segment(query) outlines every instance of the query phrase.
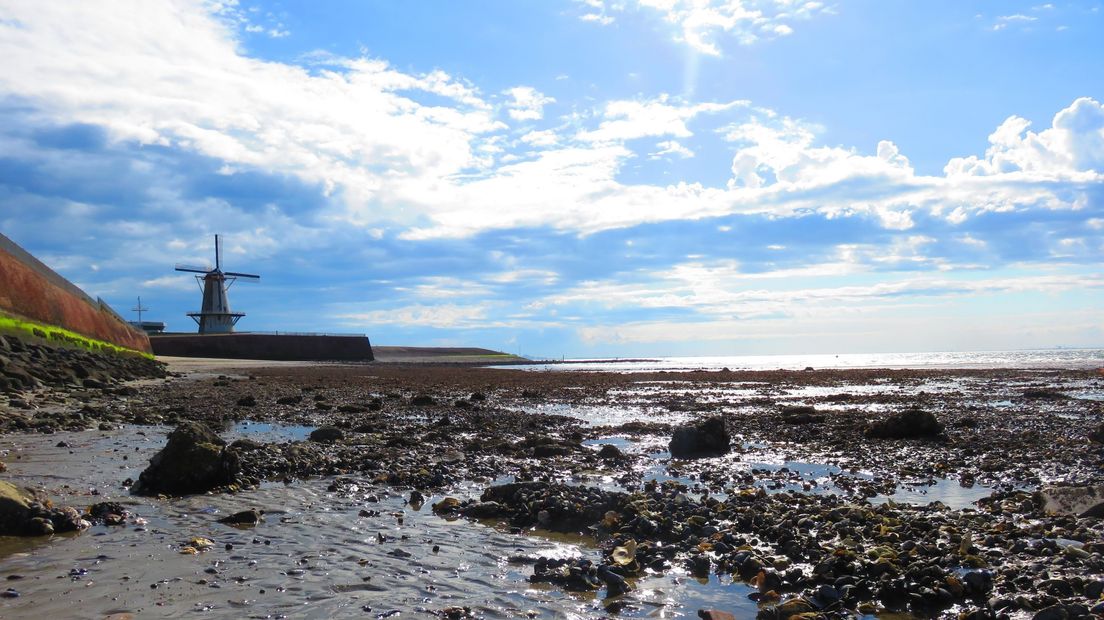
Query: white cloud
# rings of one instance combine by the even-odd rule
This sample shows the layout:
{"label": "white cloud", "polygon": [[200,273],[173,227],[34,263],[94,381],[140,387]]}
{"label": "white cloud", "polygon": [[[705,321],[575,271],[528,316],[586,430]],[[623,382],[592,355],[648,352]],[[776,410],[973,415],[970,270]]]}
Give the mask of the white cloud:
{"label": "white cloud", "polygon": [[527,133],[520,137],[520,140],[525,143],[537,147],[551,146],[557,144],[559,139],[554,130],[535,130]]}
{"label": "white cloud", "polygon": [[[352,219],[371,219],[376,215],[364,207],[387,195],[390,185],[453,174],[480,164],[474,150],[484,135],[502,128],[475,89],[439,70],[418,76],[397,71],[378,59],[330,59],[313,70],[240,56],[233,31],[198,4],[180,1],[116,3],[108,10],[89,2],[40,3],[24,1],[9,3],[0,8],[0,54],[7,60],[0,72],[0,91],[35,104],[43,114],[60,122],[88,123],[108,128],[112,139],[179,147],[242,166],[291,175],[346,194]],[[403,93],[430,92],[453,101],[449,107],[421,105]]]}
{"label": "white cloud", "polygon": [[505,93],[512,97],[512,101],[507,104],[509,116],[516,121],[538,120],[543,117],[543,107],[556,101],[554,98],[546,96],[533,88],[521,86],[508,89]]}
{"label": "white cloud", "polygon": [[486,321],[490,308],[489,304],[481,303],[472,305],[442,304],[429,306],[420,304],[367,312],[336,314],[332,317],[342,321],[347,325],[397,325],[409,327],[429,327],[447,329],[458,329],[488,326]]}
{"label": "white cloud", "polygon": [[[1009,25],[1018,24],[1025,25],[1038,20],[1038,17],[1021,14],[1012,14],[1010,15],[998,16],[991,27],[992,31],[998,31],[1006,29]],[[1037,10],[1042,7],[1033,7],[1033,10]]]}
{"label": "white cloud", "polygon": [[653,100],[620,100],[607,103],[602,112],[602,121],[596,130],[580,132],[577,138],[585,142],[602,143],[622,141],[645,137],[671,136],[685,138],[693,135],[686,125],[688,121],[701,114],[714,114],[730,110],[734,108],[747,105],[747,101],[735,101],[724,103],[680,104],[672,103],[669,96],[663,95]]}
{"label": "white cloud", "polygon": [[658,159],[668,155],[677,156],[681,158],[691,158],[695,156],[694,152],[684,146],[677,141],[671,140],[658,142],[656,146],[659,150],[652,154],[649,158]]}
{"label": "white cloud", "polygon": [[754,117],[746,122],[728,127],[725,133],[725,139],[736,144],[737,149],[732,161],[733,187],[761,188],[776,183],[792,186],[804,187],[837,182],[846,178],[878,175],[898,179],[910,177],[913,172],[908,160],[891,141],[878,142],[875,156],[864,156],[851,149],[814,146],[818,128],[787,117],[762,119]]}
{"label": "white cloud", "polygon": [[1018,116],[1010,116],[989,137],[990,146],[982,158],[975,156],[951,159],[944,170],[948,177],[967,176],[982,176],[1019,173],[1034,178],[1097,178],[1104,169],[1104,107],[1094,99],[1085,97],[1078,99],[1054,116],[1051,127],[1037,133],[1029,130],[1031,122]]}
{"label": "white cloud", "polygon": [[[896,306],[906,300],[911,304],[927,298],[966,298],[977,295],[1032,292],[1053,294],[1065,291],[1104,288],[1104,274],[1074,276],[1051,274],[979,278],[954,278],[909,271],[883,274],[875,284],[818,285],[820,281],[847,282],[849,277],[870,273],[870,267],[851,261],[847,251],[841,251],[841,261],[814,266],[757,273],[743,273],[735,261],[718,261],[711,264],[687,263],[641,277],[639,273],[633,276],[637,281],[608,280],[581,283],[574,288],[538,302],[535,306],[597,306],[607,311],[628,309],[673,310],[690,311],[703,319],[712,320],[733,318],[757,321],[782,317],[806,317],[838,312],[869,311]],[[866,254],[865,261],[907,263],[910,259],[927,260],[913,252],[934,240],[915,236],[901,242],[896,250],[901,256],[881,256],[876,248],[855,248]],[[1064,250],[1081,249],[1080,240],[1066,240],[1055,247]]]}
{"label": "white cloud", "polygon": [[[85,123],[106,129],[112,140],[157,145],[216,158],[228,175],[241,171],[291,176],[319,188],[329,198],[315,218],[332,226],[354,226],[377,235],[385,229],[404,239],[466,236],[493,229],[549,227],[583,234],[646,223],[737,215],[782,218],[816,213],[829,218],[863,217],[891,230],[911,230],[928,214],[960,225],[980,213],[1087,208],[1088,184],[1100,184],[1104,165],[1104,110],[1094,99],[1080,98],[1055,116],[1051,127],[1032,133],[1026,120],[1012,116],[993,133],[987,153],[950,160],[943,176],[918,175],[894,143],[887,140],[861,148],[822,144],[820,127],[742,102],[698,103],[665,96],[599,103],[597,115],[573,114],[554,130],[529,131],[516,140],[476,85],[441,71],[407,74],[376,58],[339,58],[320,51],[303,60],[305,67],[244,57],[236,37],[241,33],[198,5],[181,0],[120,2],[108,10],[80,1],[43,3],[21,0],[0,6],[0,94],[28,105],[43,124]],[[662,155],[686,155],[697,148],[692,125],[728,123],[723,132],[731,147],[731,183],[712,185],[682,182],[666,185],[624,181],[622,169],[657,145]],[[550,98],[526,86],[509,90],[508,117],[539,118]],[[648,7],[681,22],[687,2],[649,0]],[[767,2],[774,9],[794,15],[822,10],[801,2]],[[262,231],[255,242],[271,242],[271,231]]]}
{"label": "white cloud", "polygon": [[146,280],[141,282],[142,288],[149,288],[168,289],[182,291],[192,291],[197,290],[197,286],[194,280],[188,277],[181,277],[181,273],[174,275],[168,275]]}
{"label": "white cloud", "polygon": [[795,32],[790,23],[831,12],[823,2],[799,0],[760,0],[754,3],[734,0],[580,0],[587,8],[579,19],[608,25],[614,21],[610,13],[632,10],[654,12],[674,28],[673,38],[699,53],[718,56],[723,52],[717,40],[721,35],[728,36],[741,45],[749,45],[759,41],[789,35]]}

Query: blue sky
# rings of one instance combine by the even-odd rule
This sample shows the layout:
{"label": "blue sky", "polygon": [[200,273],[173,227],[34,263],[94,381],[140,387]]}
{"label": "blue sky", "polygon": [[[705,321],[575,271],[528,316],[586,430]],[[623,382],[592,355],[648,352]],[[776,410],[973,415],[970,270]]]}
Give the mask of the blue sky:
{"label": "blue sky", "polygon": [[199,308],[198,288],[174,263],[210,263],[213,233],[225,235],[227,268],[263,275],[230,290],[233,309],[247,312],[241,330],[365,332],[378,344],[473,345],[544,356],[814,353],[992,349],[1104,345],[1104,73],[1104,10],[1098,2],[707,0],[605,0],[446,2],[60,1],[0,0],[0,218],[0,230],[72,280],[126,313],[138,297],[174,330],[195,329],[184,313]]}

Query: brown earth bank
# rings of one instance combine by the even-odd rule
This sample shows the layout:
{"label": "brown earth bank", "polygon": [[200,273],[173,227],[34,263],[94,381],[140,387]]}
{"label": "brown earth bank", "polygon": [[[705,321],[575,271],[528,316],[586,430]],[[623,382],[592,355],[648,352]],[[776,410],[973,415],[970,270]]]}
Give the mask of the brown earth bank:
{"label": "brown earth bank", "polygon": [[[137,486],[172,493],[171,454],[189,453],[211,465],[210,492],[235,492],[276,480],[288,483],[325,477],[333,500],[353,498],[364,481],[406,495],[411,506],[437,494],[431,509],[441,517],[498,522],[520,534],[531,531],[580,533],[597,545],[589,558],[533,559],[530,581],[573,591],[595,591],[602,599],[602,615],[630,615],[641,606],[633,586],[650,575],[676,573],[706,579],[720,575],[741,584],[762,618],[850,617],[867,614],[907,613],[917,617],[1001,618],[1032,617],[1047,620],[1104,615],[1104,526],[1091,489],[1104,486],[1103,377],[1093,370],[828,370],[814,371],[599,373],[512,370],[418,364],[262,365],[228,362],[206,367],[179,367],[167,381],[118,388],[56,384],[0,398],[0,429],[9,432],[161,425],[180,440]],[[1079,498],[1056,515],[1054,485]],[[448,493],[471,483],[483,488],[477,499]],[[445,617],[476,617],[478,613],[458,608]],[[239,436],[229,442],[208,433]]]}
{"label": "brown earth bank", "polygon": [[145,333],[128,324],[103,303],[93,299],[0,233],[0,311],[46,325],[55,325],[89,337],[137,351],[151,352],[149,340]]}

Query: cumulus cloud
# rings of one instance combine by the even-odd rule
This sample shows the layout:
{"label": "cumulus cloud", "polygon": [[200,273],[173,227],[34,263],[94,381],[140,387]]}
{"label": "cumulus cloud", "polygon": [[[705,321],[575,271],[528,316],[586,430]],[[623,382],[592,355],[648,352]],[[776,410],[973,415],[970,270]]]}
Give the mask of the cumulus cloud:
{"label": "cumulus cloud", "polygon": [[1104,169],[1104,107],[1094,99],[1082,97],[1055,115],[1050,127],[1039,132],[1030,131],[1031,122],[1018,116],[1010,116],[989,137],[990,146],[983,157],[972,156],[951,159],[945,168],[947,176],[981,176],[1022,173],[1026,176],[1037,178],[1097,178]]}
{"label": "cumulus cloud", "polygon": [[[380,58],[343,58],[320,52],[303,59],[301,67],[244,56],[233,29],[205,6],[179,0],[140,2],[106,11],[83,2],[37,4],[27,0],[0,7],[0,53],[8,60],[0,70],[0,92],[31,108],[38,124],[78,124],[100,130],[112,144],[137,144],[219,160],[222,175],[239,176],[254,172],[294,178],[326,198],[316,205],[315,220],[354,226],[377,237],[386,229],[407,240],[471,236],[492,230],[542,226],[584,234],[657,222],[731,216],[865,218],[890,231],[912,230],[919,221],[937,217],[960,227],[983,214],[1085,208],[1092,188],[1101,182],[1103,116],[1099,102],[1083,97],[1056,114],[1050,127],[1034,133],[1025,119],[1013,116],[992,133],[987,153],[951,159],[942,176],[919,175],[892,140],[857,146],[824,144],[820,127],[740,101],[694,102],[663,95],[601,102],[590,112],[577,112],[556,129],[510,128],[478,86],[440,70],[418,73],[400,71]],[[729,147],[731,178],[727,184],[625,182],[623,171],[634,158],[688,156],[702,133],[717,129]],[[540,119],[551,98],[528,86],[507,90],[506,121],[524,123]],[[671,0],[661,9],[679,20],[690,5]],[[766,3],[797,16],[808,3]]]}
{"label": "cumulus cloud", "polygon": [[725,139],[736,144],[737,150],[732,162],[733,186],[738,187],[758,188],[775,183],[803,186],[833,183],[849,177],[879,175],[901,178],[913,175],[908,161],[891,141],[883,141],[878,144],[875,156],[863,156],[850,148],[815,146],[817,128],[787,117],[762,119],[755,118],[727,129]]}

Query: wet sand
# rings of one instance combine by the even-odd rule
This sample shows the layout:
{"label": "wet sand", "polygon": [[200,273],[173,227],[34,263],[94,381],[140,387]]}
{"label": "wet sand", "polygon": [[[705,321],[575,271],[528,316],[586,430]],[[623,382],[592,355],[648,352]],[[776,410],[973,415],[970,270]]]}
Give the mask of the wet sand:
{"label": "wet sand", "polygon": [[[20,596],[0,600],[0,614],[102,617],[117,613],[166,616],[266,617],[401,616],[428,617],[694,617],[699,608],[719,608],[743,617],[780,615],[779,600],[803,600],[820,605],[823,585],[853,596],[813,610],[832,617],[894,608],[921,616],[1029,616],[1056,605],[1093,607],[1094,582],[1102,580],[1100,519],[1047,516],[1031,494],[1045,484],[1104,484],[1101,446],[1087,438],[1103,419],[1104,380],[1092,370],[879,370],[649,373],[569,373],[401,364],[347,365],[169,359],[170,380],[138,382],[130,395],[77,392],[32,396],[53,434],[7,433],[0,440],[8,480],[45,488],[56,502],[80,507],[113,499],[131,512],[124,526],[95,525],[81,534],[2,541],[0,572]],[[174,498],[133,497],[124,482],[136,479],[175,422],[203,420],[229,440],[249,438],[237,492]],[[640,569],[627,576],[633,591],[613,597],[605,586],[574,593],[572,581],[533,583],[540,556],[612,566],[613,549],[631,538],[642,545]],[[704,459],[672,460],[666,449],[673,427],[720,414],[733,436],[733,453]],[[864,437],[865,424],[913,406],[935,413],[947,430],[940,440],[877,440]],[[525,480],[525,506],[512,496],[482,519],[436,515],[431,506],[451,496],[470,513],[487,487]],[[620,523],[584,522],[557,507],[587,493],[619,510]],[[219,524],[217,518],[249,507],[267,511],[263,522],[248,529]],[[819,566],[842,547],[857,555],[848,571],[828,580]],[[823,420],[795,425],[782,408],[810,405]],[[344,437],[333,444],[308,441],[309,433],[323,424],[338,427]],[[935,604],[941,590],[913,567],[939,573],[950,602]],[[215,545],[194,555],[180,553],[198,535]],[[902,581],[904,603],[891,597],[894,580]],[[750,557],[766,572],[747,575]],[[615,446],[621,456],[599,455],[605,445]],[[408,502],[414,489],[425,495],[425,503]],[[85,411],[79,421],[61,415],[75,409]],[[864,533],[864,522],[891,529]],[[977,593],[961,583],[984,579]],[[854,524],[840,529],[842,513]]]}

